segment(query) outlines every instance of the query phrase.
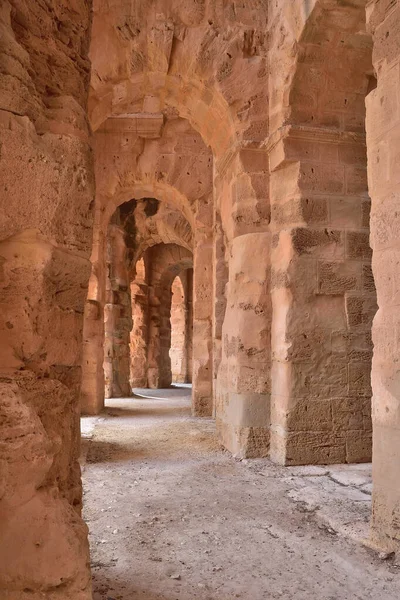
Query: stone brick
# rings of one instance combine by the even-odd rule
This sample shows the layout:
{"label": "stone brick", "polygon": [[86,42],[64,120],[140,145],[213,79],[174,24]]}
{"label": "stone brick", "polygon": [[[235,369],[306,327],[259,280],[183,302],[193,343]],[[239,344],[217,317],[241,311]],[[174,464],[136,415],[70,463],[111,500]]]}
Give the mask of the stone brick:
{"label": "stone brick", "polygon": [[374,295],[370,296],[346,295],[346,311],[349,328],[363,326],[367,328],[370,328],[372,324],[372,320],[377,310],[376,299]]}
{"label": "stone brick", "polygon": [[343,234],[339,230],[297,228],[293,230],[292,234],[293,246],[294,250],[300,255],[303,254],[312,253],[320,256],[324,256],[328,255],[334,257],[340,258],[343,254],[344,238]]}
{"label": "stone brick", "polygon": [[319,262],[318,267],[318,292],[324,294],[343,294],[348,291],[353,291],[359,289],[360,285],[360,269],[358,264],[350,262]]}
{"label": "stone brick", "polygon": [[[0,210],[0,360],[4,398],[0,465],[7,464],[5,483],[0,482],[0,509],[7,512],[5,546],[0,558],[0,586],[7,596],[54,594],[66,599],[90,600],[87,531],[79,516],[80,502],[78,423],[80,375],[82,369],[81,409],[99,413],[107,396],[130,396],[132,385],[169,386],[173,381],[193,380],[192,414],[216,418],[219,442],[240,457],[270,457],[281,464],[330,463],[371,459],[371,396],[373,391],[374,479],[372,530],[374,543],[389,550],[399,549],[400,494],[398,490],[399,431],[400,273],[400,6],[395,0],[231,3],[164,2],[161,13],[150,3],[108,1],[75,3],[8,0],[0,10],[2,49],[0,56]],[[39,532],[42,540],[39,563],[29,560]],[[64,559],[54,562],[56,545]]]}
{"label": "stone brick", "polygon": [[346,256],[351,259],[367,259],[371,258],[372,252],[369,242],[369,234],[365,232],[347,231],[346,234]]}

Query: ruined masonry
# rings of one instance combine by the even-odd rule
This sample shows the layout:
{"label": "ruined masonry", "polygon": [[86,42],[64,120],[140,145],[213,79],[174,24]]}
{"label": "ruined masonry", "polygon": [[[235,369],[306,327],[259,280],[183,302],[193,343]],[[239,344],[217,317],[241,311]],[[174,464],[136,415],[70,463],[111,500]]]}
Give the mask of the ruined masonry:
{"label": "ruined masonry", "polygon": [[369,544],[385,553],[400,549],[400,0],[253,0],[249,2],[208,0],[5,0],[0,5],[0,597],[5,600],[88,600],[92,598],[86,525],[81,518],[82,496],[79,463],[79,414],[99,415],[107,398],[129,397],[134,387],[165,388],[174,383],[192,383],[192,415],[215,418],[218,440],[234,457],[266,457],[283,466],[373,462],[373,503]]}

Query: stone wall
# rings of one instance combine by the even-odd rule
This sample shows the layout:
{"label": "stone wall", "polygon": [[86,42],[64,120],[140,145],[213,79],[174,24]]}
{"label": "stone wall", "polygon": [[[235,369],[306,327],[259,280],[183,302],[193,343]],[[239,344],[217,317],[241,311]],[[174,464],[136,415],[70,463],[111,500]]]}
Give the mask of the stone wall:
{"label": "stone wall", "polygon": [[0,298],[1,307],[0,328],[0,596],[6,600],[39,599],[87,600],[91,598],[87,529],[80,517],[81,489],[79,464],[79,391],[80,387],[83,313],[89,278],[94,182],[86,109],[89,74],[88,50],[91,2],[83,0],[72,3],[62,0],[52,2],[5,0],[0,5]]}
{"label": "stone wall", "polygon": [[373,61],[379,86],[367,96],[367,136],[369,189],[372,199],[371,222],[371,242],[373,250],[373,272],[377,289],[378,309],[373,325],[374,354],[372,368],[373,410],[373,481],[372,544],[389,551],[400,548],[400,489],[399,485],[400,441],[400,421],[399,330],[400,324],[399,305],[400,275],[399,261],[400,251],[400,172],[399,168],[400,146],[400,3],[396,1],[370,1],[367,6],[368,26],[373,38]]}
{"label": "stone wall", "polygon": [[323,0],[309,4],[299,2],[292,6],[276,6],[271,12],[271,89],[269,158],[271,175],[272,247],[272,273],[271,278],[273,311],[272,340],[271,458],[283,464],[331,463],[368,461],[371,457],[370,378],[372,347],[370,331],[376,308],[376,297],[371,268],[371,250],[369,246],[369,200],[367,182],[365,134],[365,98],[374,82],[371,58],[372,41],[365,28],[365,8],[362,3],[337,7],[336,1]]}
{"label": "stone wall", "polygon": [[132,329],[132,316],[130,286],[130,278],[128,268],[126,241],[126,232],[120,225],[110,224],[108,229],[106,269],[107,273],[106,286],[106,294],[104,310],[104,328],[105,332],[104,349],[105,398],[121,397],[128,397],[132,395],[130,380],[130,333]]}

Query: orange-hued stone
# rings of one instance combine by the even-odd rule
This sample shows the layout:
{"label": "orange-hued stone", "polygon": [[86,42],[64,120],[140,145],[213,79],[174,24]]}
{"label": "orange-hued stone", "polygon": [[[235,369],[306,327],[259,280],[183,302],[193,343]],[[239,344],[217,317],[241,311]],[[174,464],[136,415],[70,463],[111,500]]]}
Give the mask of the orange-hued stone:
{"label": "orange-hued stone", "polygon": [[0,7],[0,541],[0,596],[6,600],[89,600],[91,596],[87,531],[80,514],[82,496],[79,465],[79,413],[100,414],[106,397],[129,397],[135,387],[159,388],[192,381],[192,416],[215,418],[219,444],[241,458],[267,457],[282,465],[374,462],[374,481],[371,544],[390,552],[399,548],[400,379],[399,375],[400,219],[400,0],[313,0],[230,2],[207,0],[29,0],[4,0]]}

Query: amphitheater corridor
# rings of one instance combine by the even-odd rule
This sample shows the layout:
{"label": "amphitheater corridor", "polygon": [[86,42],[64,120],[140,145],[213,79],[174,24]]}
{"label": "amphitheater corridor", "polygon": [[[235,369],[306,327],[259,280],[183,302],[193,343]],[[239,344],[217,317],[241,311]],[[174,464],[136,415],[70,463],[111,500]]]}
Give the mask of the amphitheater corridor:
{"label": "amphitheater corridor", "polygon": [[400,0],[0,0],[0,600],[275,600],[400,600]]}

